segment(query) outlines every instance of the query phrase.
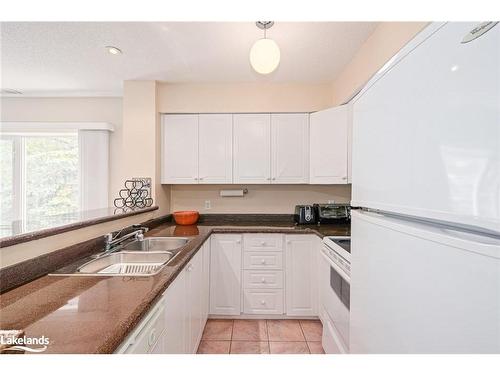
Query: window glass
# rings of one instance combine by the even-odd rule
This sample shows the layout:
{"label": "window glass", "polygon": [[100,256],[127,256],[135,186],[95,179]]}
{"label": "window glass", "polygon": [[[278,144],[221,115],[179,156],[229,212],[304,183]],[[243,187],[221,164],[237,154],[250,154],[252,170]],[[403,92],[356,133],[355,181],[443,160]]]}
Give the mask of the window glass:
{"label": "window glass", "polygon": [[[36,218],[37,223],[27,219],[27,225],[32,225],[36,228],[43,224],[43,220],[49,220],[48,216],[58,215],[76,211],[80,208],[78,136],[33,136],[25,137],[25,214],[27,218]],[[35,228],[24,228],[28,230]]]}

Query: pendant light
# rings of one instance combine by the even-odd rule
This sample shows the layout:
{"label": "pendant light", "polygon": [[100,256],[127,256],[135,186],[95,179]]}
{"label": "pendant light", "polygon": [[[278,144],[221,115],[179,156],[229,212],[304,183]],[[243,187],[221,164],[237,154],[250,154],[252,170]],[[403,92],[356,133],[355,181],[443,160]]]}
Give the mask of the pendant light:
{"label": "pendant light", "polygon": [[280,60],[280,49],[275,41],[267,38],[266,31],[274,25],[274,21],[260,21],[256,22],[256,26],[260,29],[264,30],[264,38],[257,40],[253,45],[250,51],[250,56],[249,56],[251,65],[256,72],[264,75],[273,72],[279,64]]}

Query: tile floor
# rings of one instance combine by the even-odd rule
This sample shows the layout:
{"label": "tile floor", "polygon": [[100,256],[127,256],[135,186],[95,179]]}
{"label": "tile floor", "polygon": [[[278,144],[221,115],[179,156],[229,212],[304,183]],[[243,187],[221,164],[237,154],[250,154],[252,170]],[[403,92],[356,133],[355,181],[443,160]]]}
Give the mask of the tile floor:
{"label": "tile floor", "polygon": [[325,354],[321,345],[322,325],[319,320],[244,320],[208,319],[198,350],[198,354],[321,354]]}

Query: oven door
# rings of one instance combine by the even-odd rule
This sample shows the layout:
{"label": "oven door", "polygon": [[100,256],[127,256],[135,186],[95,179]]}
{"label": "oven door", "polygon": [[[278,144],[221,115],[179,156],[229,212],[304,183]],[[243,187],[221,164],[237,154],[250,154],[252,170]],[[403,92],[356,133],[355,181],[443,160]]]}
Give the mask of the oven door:
{"label": "oven door", "polygon": [[341,340],[345,350],[348,351],[349,345],[349,318],[350,296],[350,289],[349,278],[347,274],[327,256],[322,251],[321,256],[321,268],[320,272],[321,276],[321,300],[322,308],[333,325],[334,335],[335,330]]}

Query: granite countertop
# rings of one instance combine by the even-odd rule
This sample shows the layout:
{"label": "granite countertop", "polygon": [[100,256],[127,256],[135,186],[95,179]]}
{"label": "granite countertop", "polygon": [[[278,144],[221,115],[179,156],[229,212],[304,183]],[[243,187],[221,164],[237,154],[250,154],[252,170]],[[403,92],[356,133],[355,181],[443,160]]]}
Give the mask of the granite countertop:
{"label": "granite countertop", "polygon": [[193,238],[170,264],[155,276],[143,277],[44,276],[0,295],[0,330],[23,330],[27,337],[38,337],[43,335],[51,340],[46,353],[113,353],[116,349],[168,287],[205,241],[213,233],[285,233],[327,235],[350,235],[350,225],[296,226],[281,222],[266,222],[265,227],[239,221],[236,225],[209,223],[191,226],[176,226],[170,223],[160,225],[148,232],[146,236],[192,236]]}

